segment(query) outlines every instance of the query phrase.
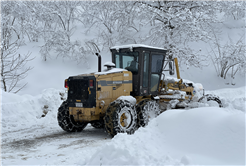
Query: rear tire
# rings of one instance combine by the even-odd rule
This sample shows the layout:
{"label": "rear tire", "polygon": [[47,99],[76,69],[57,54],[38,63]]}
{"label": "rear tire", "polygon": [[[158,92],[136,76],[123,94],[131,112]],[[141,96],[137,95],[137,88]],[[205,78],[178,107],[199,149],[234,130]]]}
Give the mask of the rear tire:
{"label": "rear tire", "polygon": [[104,116],[105,129],[109,135],[110,134],[113,138],[117,133],[122,133],[133,134],[137,128],[137,116],[135,106],[130,103],[129,101],[124,100],[116,100],[109,105],[106,111],[105,118]]}
{"label": "rear tire", "polygon": [[59,126],[65,131],[70,132],[79,132],[83,130],[87,125],[87,123],[75,122],[75,121],[72,115],[69,115],[69,109],[67,103],[67,101],[64,101],[61,105],[58,110],[58,113],[57,118]]}
{"label": "rear tire", "polygon": [[149,124],[150,119],[152,119],[156,117],[160,114],[161,110],[160,111],[159,105],[155,100],[147,99],[140,101],[139,104],[137,106],[138,122],[138,127],[143,127],[147,126],[148,122]]}

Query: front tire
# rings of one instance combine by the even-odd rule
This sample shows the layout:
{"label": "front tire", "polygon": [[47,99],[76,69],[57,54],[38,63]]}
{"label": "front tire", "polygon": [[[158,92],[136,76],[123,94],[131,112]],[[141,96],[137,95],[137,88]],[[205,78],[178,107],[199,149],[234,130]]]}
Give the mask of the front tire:
{"label": "front tire", "polygon": [[203,96],[197,101],[200,102],[204,102],[202,103],[206,102],[205,103],[209,101],[213,101],[217,102],[217,103],[219,107],[223,107],[223,105],[221,101],[218,96],[212,95],[213,94],[208,94]]}
{"label": "front tire", "polygon": [[69,115],[69,109],[67,103],[67,101],[64,101],[61,105],[58,110],[58,113],[57,118],[59,126],[65,131],[70,132],[79,132],[83,130],[87,125],[87,123],[75,122],[75,121],[72,115]]}
{"label": "front tire", "polygon": [[123,100],[116,100],[110,104],[106,111],[105,118],[104,116],[105,129],[109,135],[110,134],[113,138],[117,133],[122,133],[133,134],[137,128],[137,116],[135,106],[130,103],[129,101]]}
{"label": "front tire", "polygon": [[139,127],[143,127],[147,126],[147,125],[151,119],[155,118],[156,117],[160,114],[161,110],[160,112],[159,104],[154,100],[149,99],[145,99],[140,102],[139,103],[137,106],[138,121],[138,125]]}

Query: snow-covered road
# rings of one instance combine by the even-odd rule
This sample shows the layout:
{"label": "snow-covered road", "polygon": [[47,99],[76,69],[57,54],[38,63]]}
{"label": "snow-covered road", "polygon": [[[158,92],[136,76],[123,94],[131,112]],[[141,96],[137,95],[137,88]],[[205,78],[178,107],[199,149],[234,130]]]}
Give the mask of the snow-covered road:
{"label": "snow-covered road", "polygon": [[[84,157],[90,157],[90,154],[94,153],[98,147],[111,140],[111,138],[101,129],[96,129],[88,124],[84,131],[79,133],[68,133],[62,130],[58,125],[56,117],[57,109],[62,102],[59,93],[62,91],[53,89],[46,89],[41,95],[35,96],[25,95],[21,96],[4,92],[1,108],[2,106],[1,131],[1,149],[2,165],[25,165],[29,164],[34,165],[51,165],[76,164],[78,160]],[[41,118],[43,111],[43,106],[48,105],[48,113],[45,117]]]}
{"label": "snow-covered road", "polygon": [[[65,132],[58,126],[56,118],[57,109],[62,102],[59,95],[60,90],[52,89],[45,89],[42,94],[35,96],[25,95],[21,96],[7,93],[3,93],[1,126],[1,149],[2,165],[108,165],[185,165],[204,165],[208,164],[213,165],[245,165],[245,106],[246,102],[245,93],[245,87],[240,88],[216,90],[210,92],[221,97],[226,106],[225,108],[209,107],[205,107],[182,110],[169,110],[152,120],[149,125],[136,131],[134,135],[119,134],[112,139],[105,133],[103,129],[95,129],[89,124],[82,132],[76,133],[69,133]],[[48,106],[48,114],[42,118],[44,104]]]}
{"label": "snow-covered road", "polygon": [[63,131],[59,128],[55,126],[50,128],[46,126],[38,126],[22,129],[18,131],[10,131],[7,133],[2,134],[2,165],[25,165],[29,164],[34,165],[50,165],[77,164],[78,159],[85,157],[90,157],[87,155],[95,152],[96,148],[111,140],[111,138],[101,129],[95,129],[89,125],[84,131],[79,133],[68,133]]}

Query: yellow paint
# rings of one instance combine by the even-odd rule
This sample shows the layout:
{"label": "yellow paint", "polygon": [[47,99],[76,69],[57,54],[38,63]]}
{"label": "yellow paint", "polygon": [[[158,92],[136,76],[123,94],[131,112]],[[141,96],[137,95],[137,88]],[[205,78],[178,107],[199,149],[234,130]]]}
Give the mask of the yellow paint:
{"label": "yellow paint", "polygon": [[72,115],[73,116],[75,121],[82,122],[89,122],[95,120],[99,120],[100,118],[100,111],[97,110],[100,108],[83,108],[73,107],[69,107],[69,111],[70,115]]}
{"label": "yellow paint", "polygon": [[[94,108],[84,108],[70,107],[69,110],[70,115],[73,115],[75,121],[85,122],[89,122],[95,120],[100,120],[100,118],[104,117],[107,108],[109,104],[121,96],[129,96],[131,91],[132,91],[132,83],[124,83],[120,84],[115,83],[115,84],[104,86],[103,86],[99,84],[98,83],[96,89],[101,88],[101,90],[100,91],[96,90],[96,107]],[[124,71],[120,73],[113,73],[105,75],[95,75],[97,84],[99,81],[112,81],[116,82],[125,81],[132,81],[132,73],[128,71]],[[88,91],[90,95],[91,93],[90,88],[88,86]],[[103,100],[104,102],[104,106],[100,105],[100,104]],[[114,88],[115,90],[112,89]]]}
{"label": "yellow paint", "polygon": [[121,126],[126,127],[127,124],[125,124],[125,121],[127,118],[125,114],[126,113],[123,113],[120,118],[120,120]]}
{"label": "yellow paint", "polygon": [[177,75],[177,79],[180,79],[180,74],[179,69],[178,62],[177,58],[174,58],[174,60],[176,68]]}

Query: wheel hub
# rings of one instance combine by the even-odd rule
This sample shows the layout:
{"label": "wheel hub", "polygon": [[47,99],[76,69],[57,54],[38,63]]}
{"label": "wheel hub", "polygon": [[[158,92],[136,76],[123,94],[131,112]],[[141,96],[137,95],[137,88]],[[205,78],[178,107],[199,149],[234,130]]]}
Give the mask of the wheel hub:
{"label": "wheel hub", "polygon": [[127,125],[127,118],[125,114],[126,113],[123,113],[120,118],[120,120],[121,126],[126,127]]}
{"label": "wheel hub", "polygon": [[127,108],[123,108],[120,112],[119,116],[120,118],[119,117],[121,127],[124,129],[126,129],[130,127],[132,122],[133,118],[130,112]]}

